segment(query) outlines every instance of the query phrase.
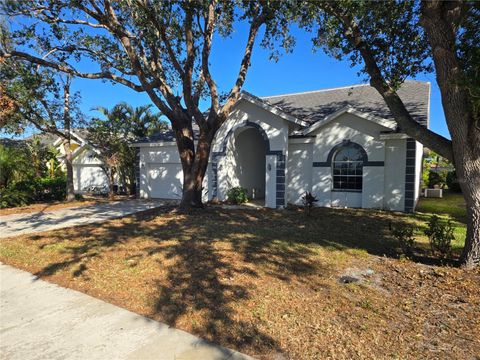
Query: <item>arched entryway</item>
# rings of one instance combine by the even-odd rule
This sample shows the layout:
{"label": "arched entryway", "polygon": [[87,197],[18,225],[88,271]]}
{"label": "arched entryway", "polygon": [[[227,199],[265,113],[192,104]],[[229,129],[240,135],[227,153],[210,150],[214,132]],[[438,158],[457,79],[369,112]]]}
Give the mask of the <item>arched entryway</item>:
{"label": "arched entryway", "polygon": [[259,130],[253,127],[246,126],[236,130],[233,135],[232,147],[229,149],[232,153],[232,174],[230,174],[232,184],[236,183],[243,188],[247,189],[249,198],[252,201],[264,205],[265,201],[266,167],[266,146],[265,141]]}
{"label": "arched entryway", "polygon": [[[263,197],[264,201],[260,200],[260,204],[270,208],[281,207],[285,206],[285,168],[286,158],[282,150],[272,149],[268,135],[260,124],[247,120],[232,127],[227,133],[222,136],[216,149],[212,154],[211,169],[212,173],[211,188],[211,199],[226,200],[228,190],[236,186],[245,186],[249,191],[249,195],[253,196],[251,189],[256,188],[255,197],[257,201]],[[263,178],[260,170],[263,166]]]}

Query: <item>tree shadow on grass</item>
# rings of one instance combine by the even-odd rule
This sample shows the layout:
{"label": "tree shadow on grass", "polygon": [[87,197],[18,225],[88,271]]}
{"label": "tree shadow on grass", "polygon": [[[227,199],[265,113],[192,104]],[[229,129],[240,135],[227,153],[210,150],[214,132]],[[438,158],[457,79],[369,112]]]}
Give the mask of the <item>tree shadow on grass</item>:
{"label": "tree shadow on grass", "polygon": [[[89,260],[95,258],[101,259],[104,253],[114,251],[117,246],[133,246],[128,258],[140,262],[146,258],[161,255],[160,259],[156,258],[157,268],[166,274],[153,279],[156,292],[149,316],[175,326],[187,317],[192,316],[192,321],[199,319],[198,324],[192,327],[195,334],[222,345],[260,354],[284,351],[271,334],[265,333],[257,322],[237,317],[235,305],[253,298],[258,289],[254,279],[269,276],[284,282],[297,281],[315,287],[311,274],[331,275],[333,268],[317,256],[319,249],[330,251],[356,249],[380,256],[396,256],[396,243],[389,234],[388,228],[391,217],[381,212],[356,210],[315,209],[309,218],[297,209],[281,211],[261,210],[228,210],[220,208],[209,208],[203,211],[189,214],[176,214],[171,208],[150,211],[130,216],[120,222],[111,222],[56,231],[49,242],[39,245],[39,250],[72,236],[79,241],[57,250],[63,255],[62,261],[50,264],[37,273],[39,277],[52,275],[64,269],[71,269],[72,277],[87,276]],[[140,247],[135,243],[140,238],[149,240],[147,245]],[[93,229],[97,229],[101,235],[92,235]],[[396,221],[405,221],[401,216]]]}

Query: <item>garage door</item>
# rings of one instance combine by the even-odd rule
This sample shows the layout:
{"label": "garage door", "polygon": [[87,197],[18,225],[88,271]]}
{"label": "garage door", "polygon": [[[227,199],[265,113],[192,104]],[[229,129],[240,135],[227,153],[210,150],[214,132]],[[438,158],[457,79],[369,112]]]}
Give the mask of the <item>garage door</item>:
{"label": "garage door", "polygon": [[92,186],[102,187],[108,184],[107,178],[105,173],[100,166],[92,165],[74,165],[74,187],[75,191],[83,191]]}
{"label": "garage door", "polygon": [[175,163],[148,163],[147,168],[148,186],[151,198],[180,199],[182,194],[182,189],[183,177],[181,164]]}

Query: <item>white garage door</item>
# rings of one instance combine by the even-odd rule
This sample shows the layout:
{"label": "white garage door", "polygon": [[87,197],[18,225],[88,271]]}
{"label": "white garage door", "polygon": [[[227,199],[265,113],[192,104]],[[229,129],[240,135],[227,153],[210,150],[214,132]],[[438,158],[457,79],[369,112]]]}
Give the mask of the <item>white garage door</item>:
{"label": "white garage door", "polygon": [[183,178],[181,164],[175,163],[147,163],[147,169],[148,185],[150,192],[150,198],[176,199],[181,199]]}
{"label": "white garage door", "polygon": [[107,177],[105,173],[100,166],[92,165],[74,165],[74,187],[75,191],[83,191],[87,188],[93,186],[102,187],[108,185]]}

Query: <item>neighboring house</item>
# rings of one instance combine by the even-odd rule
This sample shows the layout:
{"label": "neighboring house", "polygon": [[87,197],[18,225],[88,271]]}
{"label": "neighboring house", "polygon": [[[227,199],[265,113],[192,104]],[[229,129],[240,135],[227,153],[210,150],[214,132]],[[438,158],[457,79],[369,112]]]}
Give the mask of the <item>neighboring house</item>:
{"label": "neighboring house", "polygon": [[[76,129],[71,131],[71,145],[73,160],[73,173],[74,189],[75,193],[83,193],[94,187],[101,189],[108,189],[108,181],[105,173],[102,168],[102,162],[96,156],[96,150],[86,140],[87,134],[87,130],[83,129]],[[57,151],[59,155],[57,157],[63,170],[66,171],[65,160],[65,153],[62,142],[62,138],[52,134],[39,134],[34,136],[39,137],[42,144],[46,146],[53,146]]]}
{"label": "neighboring house", "polygon": [[[376,90],[367,84],[347,87],[259,98],[243,91],[229,118],[219,130],[214,141],[206,178],[204,195],[205,199],[225,200],[227,191],[234,186],[242,186],[248,190],[250,197],[263,200],[266,207],[280,208],[289,203],[300,204],[302,195],[308,190],[317,197],[319,206],[337,207],[376,208],[410,212],[414,210],[419,194],[423,146],[399,130],[388,108]],[[179,157],[172,132],[168,131],[139,141],[135,145],[138,149],[138,195],[143,198],[160,198],[177,199],[181,198],[182,172]],[[428,128],[429,122],[430,83],[407,80],[397,92],[415,120]]]}

